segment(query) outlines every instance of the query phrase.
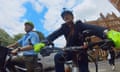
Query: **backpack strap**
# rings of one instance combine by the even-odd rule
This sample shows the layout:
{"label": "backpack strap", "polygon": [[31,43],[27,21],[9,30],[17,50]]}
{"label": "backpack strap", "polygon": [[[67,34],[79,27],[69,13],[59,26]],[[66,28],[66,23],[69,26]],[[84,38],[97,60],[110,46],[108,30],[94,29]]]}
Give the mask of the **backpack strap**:
{"label": "backpack strap", "polygon": [[33,47],[33,45],[30,38],[28,39],[29,45],[32,45]]}

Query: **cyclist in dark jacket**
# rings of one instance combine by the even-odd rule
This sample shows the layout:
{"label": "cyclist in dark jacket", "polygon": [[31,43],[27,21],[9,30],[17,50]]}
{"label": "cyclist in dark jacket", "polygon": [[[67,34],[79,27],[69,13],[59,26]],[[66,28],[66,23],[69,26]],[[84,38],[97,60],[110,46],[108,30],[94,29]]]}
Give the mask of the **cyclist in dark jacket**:
{"label": "cyclist in dark jacket", "polygon": [[[89,24],[82,23],[81,21],[77,21],[75,22],[73,21],[74,17],[72,12],[67,10],[65,10],[61,15],[63,19],[65,22],[60,28],[48,36],[47,39],[49,41],[53,41],[62,35],[64,35],[64,36],[66,40],[66,44],[67,42],[66,46],[68,47],[73,46],[83,46],[84,48],[84,39],[85,41],[83,34],[81,33],[85,30],[92,30],[92,34],[98,37],[103,38],[104,30],[106,30],[106,28],[93,25]],[[64,60],[64,57],[67,59],[65,60],[71,60],[72,58],[73,57],[71,52],[65,52],[65,54],[64,53],[60,53],[56,54],[54,58],[55,64],[55,68],[56,72],[65,72],[64,69],[64,64],[63,62],[59,62],[60,60]],[[81,60],[77,63],[79,63],[79,66],[80,72],[89,72],[88,67],[88,59],[86,49],[84,50],[83,48],[83,54],[81,56]],[[62,56],[64,55],[66,56]]]}

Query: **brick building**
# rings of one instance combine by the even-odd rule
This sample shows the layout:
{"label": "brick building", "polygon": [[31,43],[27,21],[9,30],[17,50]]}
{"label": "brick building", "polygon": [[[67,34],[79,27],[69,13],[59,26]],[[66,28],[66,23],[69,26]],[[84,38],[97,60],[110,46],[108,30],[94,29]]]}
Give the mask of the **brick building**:
{"label": "brick building", "polygon": [[120,12],[120,0],[110,0],[110,1],[116,9]]}
{"label": "brick building", "polygon": [[86,21],[86,23],[94,24],[100,26],[106,27],[112,29],[119,31],[120,31],[120,17],[117,17],[113,12],[112,14],[108,13],[105,17],[101,12],[100,14],[100,18],[96,19],[98,20],[90,21]]}
{"label": "brick building", "polygon": [[[105,27],[119,31],[120,31],[120,17],[118,17],[113,13],[110,14],[109,12],[105,17],[102,13],[100,13],[100,17],[96,20],[92,21],[85,21],[85,23],[94,24],[96,25]],[[97,46],[97,51],[93,54],[95,54],[94,58],[95,57],[97,56],[95,55],[99,55],[99,59],[102,60],[100,59],[104,60],[102,59],[106,60],[107,52],[102,50],[98,47]],[[93,42],[94,40],[94,42],[100,40],[100,39],[96,37],[93,37],[91,38]]]}

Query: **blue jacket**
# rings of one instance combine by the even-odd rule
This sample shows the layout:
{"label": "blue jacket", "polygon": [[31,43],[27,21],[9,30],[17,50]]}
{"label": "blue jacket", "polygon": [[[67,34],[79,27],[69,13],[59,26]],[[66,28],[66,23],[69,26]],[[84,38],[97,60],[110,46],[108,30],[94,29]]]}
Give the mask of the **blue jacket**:
{"label": "blue jacket", "polygon": [[104,38],[103,33],[103,32],[106,28],[94,25],[82,23],[81,21],[77,21],[74,25],[74,33],[71,37],[70,35],[69,37],[70,29],[67,24],[62,24],[62,25],[59,29],[55,31],[46,38],[50,41],[53,41],[57,38],[62,35],[64,35],[64,36],[66,40],[66,44],[67,42],[66,46],[79,46],[83,45],[84,39],[85,39],[82,33],[84,30],[92,30],[92,34],[98,37],[103,38]]}
{"label": "blue jacket", "polygon": [[[31,41],[31,43],[34,45],[34,44],[39,43],[39,37],[38,34],[32,31],[26,34],[22,38],[18,40],[18,43],[23,47],[24,46],[30,45],[30,41]],[[37,55],[32,48],[32,50],[28,50],[23,52],[23,55]],[[29,41],[29,40],[31,40]]]}

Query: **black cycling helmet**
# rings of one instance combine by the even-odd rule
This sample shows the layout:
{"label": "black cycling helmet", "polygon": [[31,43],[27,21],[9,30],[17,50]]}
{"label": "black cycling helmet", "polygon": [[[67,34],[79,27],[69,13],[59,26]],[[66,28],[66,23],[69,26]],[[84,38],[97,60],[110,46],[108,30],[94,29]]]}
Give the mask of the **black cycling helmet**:
{"label": "black cycling helmet", "polygon": [[63,19],[65,15],[68,14],[72,15],[73,17],[73,15],[72,11],[68,10],[64,10],[61,14],[61,16]]}
{"label": "black cycling helmet", "polygon": [[29,25],[33,28],[34,28],[34,24],[30,21],[25,22],[25,25]]}

